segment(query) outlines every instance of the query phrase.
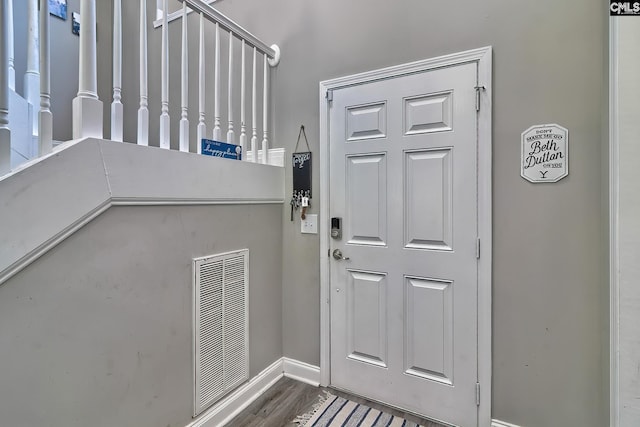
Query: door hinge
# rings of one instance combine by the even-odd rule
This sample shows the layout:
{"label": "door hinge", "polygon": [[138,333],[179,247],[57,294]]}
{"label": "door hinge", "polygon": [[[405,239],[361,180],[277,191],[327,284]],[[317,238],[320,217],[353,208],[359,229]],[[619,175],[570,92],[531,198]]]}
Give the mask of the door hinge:
{"label": "door hinge", "polygon": [[480,111],[481,99],[481,91],[483,91],[487,88],[484,86],[475,86],[476,94],[476,111]]}
{"label": "door hinge", "polygon": [[477,259],[480,259],[481,253],[481,241],[479,237],[477,240],[476,251],[476,255]]}
{"label": "door hinge", "polygon": [[327,256],[330,257],[331,257],[331,251],[332,250],[328,249]]}
{"label": "door hinge", "polygon": [[328,102],[332,102],[333,100],[333,90],[329,89],[330,90],[327,90],[325,97]]}
{"label": "door hinge", "polygon": [[479,406],[480,404],[480,383],[476,383],[476,405]]}

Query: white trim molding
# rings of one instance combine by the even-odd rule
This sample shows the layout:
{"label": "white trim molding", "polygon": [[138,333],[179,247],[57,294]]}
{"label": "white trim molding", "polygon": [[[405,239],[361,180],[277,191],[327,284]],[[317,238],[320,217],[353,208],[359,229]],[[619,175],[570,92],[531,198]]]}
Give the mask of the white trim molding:
{"label": "white trim molding", "polygon": [[497,420],[493,419],[495,420],[492,420],[491,427],[520,427],[520,426],[502,421]]}
{"label": "white trim molding", "polygon": [[610,301],[610,395],[610,427],[618,427],[620,411],[619,402],[619,281],[618,241],[619,183],[618,166],[619,168],[618,111],[618,17],[609,17],[609,136],[609,251]]}
{"label": "white trim molding", "polygon": [[[1,211],[6,228],[0,235],[0,285],[112,206],[172,205],[278,204],[284,202],[284,168],[250,163],[136,145],[89,138],[63,144],[52,153],[28,163],[37,166],[22,168],[0,178],[0,200],[11,200],[11,207]],[[226,177],[225,185],[215,185],[222,176]],[[42,219],[41,213],[47,211],[46,220]],[[172,170],[173,174],[166,174],[166,170]]]}
{"label": "white trim molding", "polygon": [[482,387],[482,395],[479,408],[479,425],[484,426],[491,424],[491,398],[492,394],[491,373],[491,339],[492,245],[492,49],[490,46],[458,53],[319,82],[320,126],[320,191],[321,208],[320,217],[325,219],[320,222],[320,296],[321,306],[320,311],[321,331],[320,384],[326,386],[330,384],[330,282],[330,266],[328,257],[323,255],[329,250],[329,168],[329,105],[327,96],[332,90],[405,75],[420,73],[439,68],[470,63],[478,64],[478,78],[477,85],[481,88],[478,120],[478,235],[482,243],[482,255],[478,264],[478,380]]}
{"label": "white trim molding", "polygon": [[637,326],[640,321],[640,289],[637,285],[640,275],[638,260],[640,256],[640,230],[638,219],[640,215],[640,193],[638,189],[640,170],[637,166],[637,160],[640,155],[640,147],[637,143],[637,136],[640,132],[640,124],[637,119],[640,114],[640,103],[637,98],[640,88],[637,77],[640,72],[640,59],[637,53],[637,47],[640,40],[640,27],[635,23],[621,17],[610,17],[609,95],[609,207],[610,315],[610,426],[615,427],[640,426],[640,402],[638,396],[637,372],[639,347]]}
{"label": "white trim molding", "polygon": [[284,376],[317,387],[320,385],[320,367],[308,364],[307,363],[284,357],[283,358],[283,366]]}
{"label": "white trim molding", "polygon": [[282,359],[278,359],[264,370],[206,411],[186,427],[219,427],[225,425],[264,393],[283,377],[283,363]]}
{"label": "white trim molding", "polygon": [[186,427],[219,427],[224,426],[269,389],[281,378],[286,377],[318,387],[320,371],[319,367],[289,358],[283,357],[274,362],[264,370],[206,411]]}
{"label": "white trim molding", "polygon": [[[312,385],[317,387],[320,374],[320,367],[284,357],[274,362],[257,375],[206,411],[186,427],[221,427],[226,425],[258,398],[266,392],[282,378],[286,377]],[[521,427],[517,425],[493,419],[490,427]]]}

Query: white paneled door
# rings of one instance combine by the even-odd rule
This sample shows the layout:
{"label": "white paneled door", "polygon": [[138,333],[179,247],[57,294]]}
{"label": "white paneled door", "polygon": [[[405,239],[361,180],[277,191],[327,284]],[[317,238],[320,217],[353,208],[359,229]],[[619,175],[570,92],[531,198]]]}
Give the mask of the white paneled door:
{"label": "white paneled door", "polygon": [[477,63],[467,63],[333,90],[329,116],[330,156],[330,216],[342,218],[342,238],[330,240],[331,271],[331,385],[453,425],[467,427],[478,425],[476,386],[478,379],[478,252],[477,118],[476,105]]}

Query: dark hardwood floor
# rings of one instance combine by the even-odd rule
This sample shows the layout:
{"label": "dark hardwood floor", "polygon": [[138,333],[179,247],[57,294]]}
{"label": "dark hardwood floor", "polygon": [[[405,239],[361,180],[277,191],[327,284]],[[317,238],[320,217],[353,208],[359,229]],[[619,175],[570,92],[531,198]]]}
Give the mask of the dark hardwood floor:
{"label": "dark hardwood floor", "polygon": [[242,412],[226,425],[230,427],[298,427],[298,425],[292,422],[296,416],[312,410],[313,405],[323,393],[326,390],[335,395],[341,396],[362,404],[375,408],[423,425],[427,427],[444,427],[444,426],[386,406],[338,390],[316,387],[287,378],[282,378],[264,394],[250,405]]}
{"label": "dark hardwood floor", "polygon": [[278,382],[231,421],[227,427],[297,427],[299,426],[292,422],[297,415],[303,414],[310,410],[320,394],[322,389],[287,378],[283,378]]}

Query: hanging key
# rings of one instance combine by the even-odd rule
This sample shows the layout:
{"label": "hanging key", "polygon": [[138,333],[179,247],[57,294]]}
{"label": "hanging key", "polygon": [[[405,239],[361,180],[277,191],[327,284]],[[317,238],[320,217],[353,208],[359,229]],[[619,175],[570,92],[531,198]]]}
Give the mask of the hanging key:
{"label": "hanging key", "polygon": [[293,221],[294,221],[294,214],[295,202],[293,198],[292,198],[290,202],[291,208],[291,215],[290,220]]}
{"label": "hanging key", "polygon": [[307,197],[301,197],[301,204],[302,208],[301,217],[302,220],[306,219],[306,211],[309,206],[309,198]]}

